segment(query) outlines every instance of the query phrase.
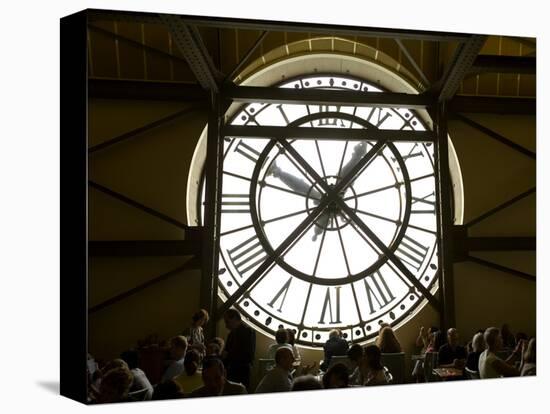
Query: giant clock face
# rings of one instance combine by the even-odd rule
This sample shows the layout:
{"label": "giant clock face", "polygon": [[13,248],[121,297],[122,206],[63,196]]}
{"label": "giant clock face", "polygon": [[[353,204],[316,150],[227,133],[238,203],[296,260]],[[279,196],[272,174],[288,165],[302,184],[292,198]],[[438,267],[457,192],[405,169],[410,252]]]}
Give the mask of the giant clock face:
{"label": "giant clock face", "polygon": [[[338,326],[349,341],[364,342],[376,335],[380,323],[398,324],[412,314],[425,299],[424,293],[431,290],[436,279],[437,265],[436,186],[432,143],[426,142],[378,141],[367,137],[364,141],[338,139],[281,139],[225,137],[222,186],[219,284],[221,300],[227,300],[249,277],[255,280],[234,305],[260,330],[271,335],[280,327],[295,329],[297,343],[308,346],[320,346],[327,340],[329,331]],[[425,130],[424,124],[409,109],[320,105],[286,105],[255,103],[241,108],[230,123],[234,125],[293,126],[308,128],[358,128],[374,131],[378,129],[403,130]],[[281,88],[313,88],[381,91],[373,85],[355,78],[329,75],[298,78],[281,84]]]}

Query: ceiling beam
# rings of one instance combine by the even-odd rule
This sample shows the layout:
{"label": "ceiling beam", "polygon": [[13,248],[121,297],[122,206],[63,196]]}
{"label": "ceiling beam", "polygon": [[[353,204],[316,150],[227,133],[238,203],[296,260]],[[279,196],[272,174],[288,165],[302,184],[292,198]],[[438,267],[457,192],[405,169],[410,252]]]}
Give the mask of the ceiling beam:
{"label": "ceiling beam", "polygon": [[461,114],[456,113],[452,114],[453,118],[457,119],[469,126],[477,130],[491,138],[528,157],[536,161],[536,153],[518,144],[487,127]]}
{"label": "ceiling beam", "polygon": [[431,142],[435,141],[434,134],[430,131],[390,130],[347,128],[324,128],[302,127],[260,126],[238,126],[228,125],[223,128],[223,135],[230,137],[263,138],[282,139],[288,139],[297,138],[301,139],[336,140],[340,139],[349,140],[384,140],[408,142]]}
{"label": "ceiling beam", "polygon": [[468,40],[458,45],[452,58],[442,78],[439,83],[440,85],[438,96],[438,102],[450,100],[455,94],[464,78],[469,71],[477,56],[485,43],[487,36],[481,35],[472,35]]}
{"label": "ceiling beam", "polygon": [[190,83],[163,81],[149,81],[99,78],[90,78],[88,81],[88,94],[89,98],[98,99],[115,99],[138,100],[173,101],[186,102],[207,102],[208,95],[200,85],[194,83]]}
{"label": "ceiling beam", "polygon": [[532,97],[499,97],[477,96],[473,96],[455,95],[450,101],[448,106],[449,112],[458,113],[482,113],[514,115],[536,115],[536,99]]}
{"label": "ceiling beam", "polygon": [[258,37],[255,42],[241,59],[240,61],[234,68],[229,75],[226,76],[223,82],[232,82],[236,76],[240,74],[241,70],[248,61],[253,54],[262,43],[269,32],[264,30]]}
{"label": "ceiling beam", "polygon": [[180,51],[184,57],[199,83],[203,88],[215,93],[219,93],[219,84],[222,80],[223,76],[215,67],[212,59],[205,45],[202,40],[200,33],[196,27],[187,23],[179,16],[175,15],[159,14],[160,21],[166,25]]}
{"label": "ceiling beam", "polygon": [[88,242],[89,257],[134,257],[157,256],[180,256],[199,255],[201,250],[201,245],[200,240],[189,238],[184,240],[151,240],[101,241],[94,240]]}
{"label": "ceiling beam", "polygon": [[536,74],[536,57],[528,56],[509,56],[487,55],[479,55],[476,58],[467,76],[471,76],[483,73],[502,73],[525,74]]}
{"label": "ceiling beam", "polygon": [[298,89],[292,88],[241,86],[230,85],[223,89],[222,93],[225,98],[238,102],[249,103],[259,102],[266,103],[331,105],[350,106],[380,106],[388,108],[400,108],[423,109],[433,104],[433,98],[425,94],[414,94],[379,92],[367,92],[347,90],[331,90],[311,88],[302,88]]}
{"label": "ceiling beam", "polygon": [[[354,36],[388,38],[392,39],[396,38],[431,41],[466,41],[471,35],[463,33],[402,29],[377,28],[346,25],[336,25],[301,22],[290,22],[270,20],[244,19],[238,18],[180,15],[180,17],[190,24],[198,26],[232,29],[240,29],[247,30],[310,33],[317,33],[335,36]],[[159,23],[159,15],[154,13],[105,10],[89,9],[88,13],[90,21],[104,20],[117,21],[132,21],[142,23]]]}

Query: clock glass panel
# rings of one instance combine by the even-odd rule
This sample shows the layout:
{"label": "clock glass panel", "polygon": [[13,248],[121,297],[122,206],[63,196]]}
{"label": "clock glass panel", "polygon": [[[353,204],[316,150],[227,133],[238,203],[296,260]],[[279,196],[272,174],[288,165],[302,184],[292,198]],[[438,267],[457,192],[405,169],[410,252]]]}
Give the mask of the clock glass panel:
{"label": "clock glass panel", "polygon": [[[399,139],[399,131],[425,131],[425,126],[414,112],[405,108],[366,107],[323,105],[252,103],[241,107],[229,123],[234,125],[367,130],[362,139],[324,136],[316,139],[314,134],[305,138],[225,137],[220,229],[219,296],[224,301],[236,292],[243,283],[251,278],[253,282],[234,304],[258,330],[272,336],[279,327],[295,329],[297,344],[316,347],[326,342],[330,329],[340,328],[348,340],[364,342],[376,336],[381,322],[396,325],[415,312],[435,283],[438,264],[437,252],[436,181],[433,144],[429,142],[407,142]],[[301,77],[280,83],[280,88],[312,88],[380,92],[379,88],[363,80],[347,76],[318,75]],[[377,130],[394,130],[396,139],[384,140],[375,135]],[[204,202],[204,186],[200,200]]]}

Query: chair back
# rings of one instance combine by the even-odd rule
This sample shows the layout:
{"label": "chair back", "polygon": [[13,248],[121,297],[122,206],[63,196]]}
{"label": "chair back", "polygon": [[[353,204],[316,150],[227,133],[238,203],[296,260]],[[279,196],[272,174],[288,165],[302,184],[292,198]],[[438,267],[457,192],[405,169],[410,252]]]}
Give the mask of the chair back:
{"label": "chair back", "polygon": [[259,381],[264,377],[266,373],[272,369],[275,365],[275,360],[273,359],[262,358],[258,359],[258,381]]}
{"label": "chair back", "polygon": [[478,371],[476,371],[472,370],[467,367],[465,367],[465,371],[468,379],[480,379],[480,376]]}
{"label": "chair back", "polygon": [[394,382],[394,378],[393,376],[389,370],[385,365],[384,368],[384,374],[388,385],[389,384],[393,384]]}
{"label": "chair back", "polygon": [[386,367],[393,376],[393,383],[398,384],[403,384],[405,380],[405,353],[401,352],[402,353],[381,353],[381,359],[382,365]]}
{"label": "chair back", "polygon": [[351,366],[349,358],[346,356],[332,356],[330,362],[328,369],[329,367],[329,369],[333,366],[337,364],[341,364],[345,366],[350,370]]}
{"label": "chair back", "polygon": [[149,390],[146,388],[144,388],[139,390],[131,392],[128,393],[128,399],[131,401],[144,401],[146,398],[147,394]]}
{"label": "chair back", "polygon": [[424,374],[426,382],[430,382],[439,381],[438,377],[433,374],[433,369],[437,367],[438,356],[438,352],[426,352],[424,360]]}

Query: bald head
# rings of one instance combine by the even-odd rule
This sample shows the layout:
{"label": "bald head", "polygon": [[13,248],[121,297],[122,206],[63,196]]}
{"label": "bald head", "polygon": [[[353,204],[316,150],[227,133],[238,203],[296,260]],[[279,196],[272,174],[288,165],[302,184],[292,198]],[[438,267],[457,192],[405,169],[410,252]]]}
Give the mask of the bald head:
{"label": "bald head", "polygon": [[288,371],[292,370],[292,365],[294,361],[294,358],[292,350],[289,347],[283,346],[276,351],[275,356],[275,361],[277,366]]}
{"label": "bald head", "polygon": [[488,348],[493,351],[499,349],[501,341],[500,336],[500,332],[498,328],[494,327],[487,328],[484,334],[484,338]]}
{"label": "bald head", "polygon": [[457,346],[459,337],[458,332],[456,328],[449,328],[447,332],[447,340],[449,345],[453,347]]}

